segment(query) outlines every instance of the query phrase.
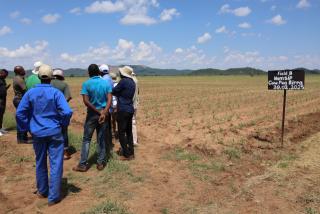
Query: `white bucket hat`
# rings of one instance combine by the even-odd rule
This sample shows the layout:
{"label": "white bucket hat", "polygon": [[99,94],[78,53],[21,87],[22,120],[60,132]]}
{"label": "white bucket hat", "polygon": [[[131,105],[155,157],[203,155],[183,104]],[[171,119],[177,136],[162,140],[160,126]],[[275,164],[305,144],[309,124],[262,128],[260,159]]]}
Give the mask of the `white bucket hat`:
{"label": "white bucket hat", "polygon": [[129,78],[132,78],[133,68],[129,66],[125,66],[121,68],[119,68],[119,70],[121,75]]}
{"label": "white bucket hat", "polygon": [[33,68],[32,73],[38,75],[39,69],[39,68],[43,63],[40,61],[38,61],[34,63],[34,70]]}
{"label": "white bucket hat", "polygon": [[40,79],[51,79],[52,77],[52,73],[53,75],[52,69],[49,65],[43,64],[39,67],[38,75]]}

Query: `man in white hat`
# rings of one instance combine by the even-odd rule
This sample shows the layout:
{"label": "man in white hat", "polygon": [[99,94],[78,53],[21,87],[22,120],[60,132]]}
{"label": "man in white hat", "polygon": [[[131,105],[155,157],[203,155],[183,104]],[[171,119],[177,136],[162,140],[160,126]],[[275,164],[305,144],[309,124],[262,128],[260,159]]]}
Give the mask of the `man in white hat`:
{"label": "man in white hat", "polygon": [[134,112],[133,99],[135,92],[135,84],[132,78],[132,74],[133,70],[130,66],[123,66],[125,67],[119,68],[120,74],[121,79],[117,86],[113,88],[112,93],[114,95],[118,98],[118,108],[117,119],[118,125],[119,139],[121,146],[121,153],[119,150],[118,154],[122,157],[119,158],[122,160],[130,160],[134,159],[134,150],[132,130],[132,120]]}
{"label": "man in white hat", "polygon": [[[62,69],[61,69],[58,68],[53,70],[53,74],[54,78],[51,82],[51,85],[59,90],[63,93],[66,100],[68,102],[72,99],[70,91],[69,86],[64,80],[64,73]],[[62,133],[64,140],[64,160],[67,160],[71,158],[71,156],[68,150],[69,150],[68,130],[68,127],[62,127]]]}
{"label": "man in white hat", "polygon": [[35,85],[40,83],[40,80],[38,76],[39,68],[42,64],[42,62],[38,61],[34,63],[34,70],[33,68],[32,73],[26,80],[26,84],[27,90],[28,90],[34,87]]}
{"label": "man in white hat", "polygon": [[[61,185],[63,170],[64,141],[61,131],[61,127],[65,127],[69,125],[70,119],[72,115],[72,111],[68,105],[62,93],[58,90],[50,85],[52,74],[52,70],[50,66],[44,64],[39,67],[39,77],[41,80],[41,84],[37,84],[36,86],[25,93],[17,109],[16,113],[17,129],[21,132],[30,132],[32,136],[34,149],[36,157],[36,170],[37,194],[39,198],[43,198],[48,197],[48,205],[51,206],[61,201]],[[47,155],[49,155],[50,169],[50,179],[48,178]]]}

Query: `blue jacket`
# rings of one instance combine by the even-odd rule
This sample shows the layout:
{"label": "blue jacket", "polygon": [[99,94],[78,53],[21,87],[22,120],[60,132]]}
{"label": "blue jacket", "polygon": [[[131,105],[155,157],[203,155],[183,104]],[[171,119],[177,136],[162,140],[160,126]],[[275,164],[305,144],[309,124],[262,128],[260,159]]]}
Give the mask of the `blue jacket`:
{"label": "blue jacket", "polygon": [[53,87],[49,84],[37,84],[35,87],[26,92],[21,101],[17,109],[16,113],[17,129],[22,132],[30,131],[33,136],[37,137],[41,137],[52,136],[61,133],[61,127],[69,126],[70,119],[72,115],[72,111],[69,106],[62,93],[57,89]]}
{"label": "blue jacket", "polygon": [[136,88],[134,81],[130,78],[125,78],[127,77],[123,78],[122,78],[118,84],[113,88],[112,93],[114,95],[118,98],[118,111],[126,112],[130,113],[134,113],[133,100],[133,99],[135,92],[135,86]]}

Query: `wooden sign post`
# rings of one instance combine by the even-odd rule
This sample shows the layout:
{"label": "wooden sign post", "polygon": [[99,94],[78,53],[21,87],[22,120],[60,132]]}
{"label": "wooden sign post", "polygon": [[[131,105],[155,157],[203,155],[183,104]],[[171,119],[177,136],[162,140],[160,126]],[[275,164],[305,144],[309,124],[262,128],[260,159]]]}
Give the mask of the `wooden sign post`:
{"label": "wooden sign post", "polygon": [[303,90],[304,88],[305,73],[304,70],[300,70],[296,69],[297,70],[278,70],[268,71],[268,90],[284,90],[283,101],[282,123],[281,143],[281,147],[283,147],[284,131],[285,118],[286,100],[286,91],[289,90]]}

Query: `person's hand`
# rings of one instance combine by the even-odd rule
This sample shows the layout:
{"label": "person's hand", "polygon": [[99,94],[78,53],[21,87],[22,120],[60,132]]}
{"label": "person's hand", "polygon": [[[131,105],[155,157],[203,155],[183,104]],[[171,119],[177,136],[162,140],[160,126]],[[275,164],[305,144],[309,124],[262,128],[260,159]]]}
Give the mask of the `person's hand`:
{"label": "person's hand", "polygon": [[105,122],[105,118],[106,118],[105,114],[101,114],[99,118],[98,123],[101,124]]}

